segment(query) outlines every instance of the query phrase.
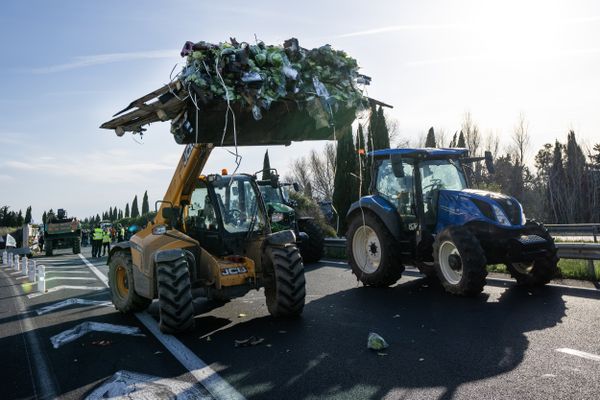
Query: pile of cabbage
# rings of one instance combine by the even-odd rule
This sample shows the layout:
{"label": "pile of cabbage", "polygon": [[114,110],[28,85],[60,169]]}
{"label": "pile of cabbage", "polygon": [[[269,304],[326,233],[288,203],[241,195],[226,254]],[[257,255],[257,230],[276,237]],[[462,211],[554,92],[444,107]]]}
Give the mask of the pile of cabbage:
{"label": "pile of cabbage", "polygon": [[187,42],[181,52],[181,57],[187,57],[187,62],[180,74],[180,78],[196,102],[201,100],[203,104],[222,101],[235,102],[250,110],[255,120],[260,120],[264,111],[269,110],[272,103],[281,100],[294,101],[300,106],[317,98],[331,116],[340,108],[363,108],[366,104],[360,86],[369,83],[370,78],[358,73],[359,68],[356,60],[339,50],[335,50],[328,45],[309,50],[300,47],[297,40],[293,38],[285,41],[282,46],[266,45],[262,42],[250,44],[233,39],[229,42],[214,44],[201,41],[197,43]]}

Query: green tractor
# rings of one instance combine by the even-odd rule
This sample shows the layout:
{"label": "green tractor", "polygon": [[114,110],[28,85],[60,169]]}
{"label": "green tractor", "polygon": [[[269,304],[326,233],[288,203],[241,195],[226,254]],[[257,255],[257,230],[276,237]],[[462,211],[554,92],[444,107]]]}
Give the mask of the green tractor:
{"label": "green tractor", "polygon": [[292,230],[296,233],[297,245],[305,263],[311,263],[319,261],[323,257],[324,251],[324,233],[313,217],[301,217],[297,216],[295,208],[297,206],[294,200],[290,199],[289,194],[290,186],[298,193],[299,187],[297,183],[281,183],[276,169],[258,171],[255,176],[259,173],[268,172],[269,179],[256,180],[267,208],[268,215],[270,219],[272,231],[277,232],[285,230]]}

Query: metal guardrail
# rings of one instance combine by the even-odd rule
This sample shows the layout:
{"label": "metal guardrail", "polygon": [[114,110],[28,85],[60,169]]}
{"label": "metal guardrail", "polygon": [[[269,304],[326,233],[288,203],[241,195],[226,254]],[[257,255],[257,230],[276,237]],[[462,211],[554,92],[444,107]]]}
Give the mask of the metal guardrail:
{"label": "metal guardrail", "polygon": [[596,223],[582,223],[580,224],[545,224],[545,226],[553,235],[560,236],[592,236],[595,243],[597,243],[600,235],[600,224]]}

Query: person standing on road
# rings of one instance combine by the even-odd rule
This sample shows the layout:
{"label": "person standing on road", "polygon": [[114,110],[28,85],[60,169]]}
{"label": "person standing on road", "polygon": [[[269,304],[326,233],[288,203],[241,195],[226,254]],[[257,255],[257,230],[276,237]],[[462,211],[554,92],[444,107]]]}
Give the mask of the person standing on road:
{"label": "person standing on road", "polygon": [[93,231],[92,252],[92,257],[99,257],[102,244],[103,236],[103,232],[101,228],[97,226]]}
{"label": "person standing on road", "polygon": [[109,229],[107,229],[103,232],[102,241],[102,256],[104,256],[108,253],[110,252],[111,235]]}

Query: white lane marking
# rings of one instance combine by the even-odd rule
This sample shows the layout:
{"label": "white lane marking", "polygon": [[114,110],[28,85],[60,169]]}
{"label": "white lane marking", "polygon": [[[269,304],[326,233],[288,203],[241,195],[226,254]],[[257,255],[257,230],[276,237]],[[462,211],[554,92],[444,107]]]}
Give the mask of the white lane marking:
{"label": "white lane marking", "polygon": [[56,270],[48,271],[46,267],[46,275],[55,274],[84,274],[89,276],[90,275],[90,271],[88,270],[82,270],[76,271],[78,270],[68,271],[59,271],[61,270],[54,271]]}
{"label": "white lane marking", "polygon": [[73,290],[92,290],[96,291],[101,290],[105,290],[105,287],[80,286],[62,285],[47,289],[45,293],[33,293],[26,296],[30,299],[35,298],[50,293],[62,290],[72,289]]}
{"label": "white lane marking", "polygon": [[108,278],[95,266],[90,262],[80,253],[79,256],[82,260],[90,269],[102,282],[107,288],[108,286]]}
{"label": "white lane marking", "polygon": [[54,277],[47,278],[45,279],[47,283],[48,281],[61,280],[70,280],[89,281],[91,280],[92,281],[96,278],[92,277],[74,277],[68,276],[70,277],[56,276],[52,276]]}
{"label": "white lane marking", "polygon": [[51,337],[50,340],[54,348],[57,349],[63,345],[72,342],[88,333],[92,331],[104,332],[127,335],[145,337],[140,328],[114,324],[97,322],[87,321],[77,325],[73,328],[64,331]]}
{"label": "white lane marking", "polygon": [[[180,341],[172,335],[166,335],[159,331],[158,324],[147,312],[134,314],[138,319],[196,379],[200,383],[218,400],[224,399],[239,400],[245,400],[244,396],[238,392],[227,382],[222,378],[209,366],[197,356]],[[78,254],[81,258],[97,277],[108,287],[108,278],[97,268],[92,264],[81,254]]]}
{"label": "white lane marking", "polygon": [[558,348],[560,349],[556,349],[556,351],[564,353],[595,361],[600,361],[600,356],[598,355],[577,350],[568,348]]}
{"label": "white lane marking", "polygon": [[92,300],[76,298],[71,298],[66,300],[62,301],[37,309],[36,310],[37,315],[45,314],[63,308],[76,304],[81,305],[109,306],[113,305],[110,301],[106,301]]}
{"label": "white lane marking", "polygon": [[[44,350],[41,346],[36,333],[36,328],[32,320],[28,317],[26,312],[18,321],[20,330],[25,340],[25,346],[26,358],[32,383],[34,398],[47,399],[52,399],[56,398],[58,393],[56,385],[47,363]],[[26,310],[26,306],[19,293],[13,286],[9,286],[18,310]],[[34,367],[37,373],[32,372]]]}

